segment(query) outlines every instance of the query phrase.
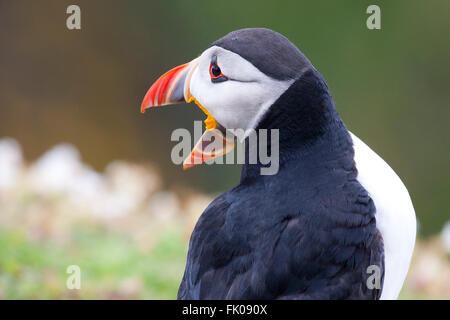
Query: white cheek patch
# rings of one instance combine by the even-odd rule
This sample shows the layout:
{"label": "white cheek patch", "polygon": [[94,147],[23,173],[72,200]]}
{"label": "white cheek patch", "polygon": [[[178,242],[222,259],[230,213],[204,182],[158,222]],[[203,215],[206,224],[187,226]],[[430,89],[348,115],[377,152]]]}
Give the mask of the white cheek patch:
{"label": "white cheek patch", "polygon": [[290,80],[286,81],[277,81],[277,83],[271,83],[265,86],[266,92],[271,92],[270,96],[266,100],[262,102],[257,113],[253,117],[248,126],[246,130],[245,136],[247,136],[250,130],[255,129],[258,124],[262,118],[268,110],[283,93],[290,87],[294,80]]}
{"label": "white cheek patch", "polygon": [[[206,50],[199,58],[199,64],[191,79],[190,88],[191,93],[211,114],[221,125],[228,129],[243,129],[247,135],[250,130],[255,128],[262,117],[273,103],[287,90],[294,80],[281,81],[271,78],[264,74],[252,64],[237,54],[219,47],[214,46]],[[211,59],[214,54],[217,58],[217,63],[223,74],[229,78],[227,82],[213,83],[210,78],[209,71]]]}

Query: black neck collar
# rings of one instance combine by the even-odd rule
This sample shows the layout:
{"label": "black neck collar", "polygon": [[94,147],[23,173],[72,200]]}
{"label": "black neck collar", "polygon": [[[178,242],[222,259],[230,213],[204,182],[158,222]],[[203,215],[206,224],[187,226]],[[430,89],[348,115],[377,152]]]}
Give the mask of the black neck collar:
{"label": "black neck collar", "polygon": [[[315,69],[311,69],[306,72],[289,87],[269,109],[256,128],[257,134],[259,129],[279,129],[279,162],[280,170],[284,170],[292,160],[304,161],[306,159],[314,159],[310,155],[326,153],[336,156],[340,153],[353,152],[351,139],[347,130],[336,110],[327,86],[321,75]],[[261,163],[251,164],[245,163],[242,168],[241,181],[257,178],[260,174]],[[249,142],[247,137],[246,142],[246,160],[249,160]],[[270,132],[268,132],[268,150],[271,151],[270,140]]]}

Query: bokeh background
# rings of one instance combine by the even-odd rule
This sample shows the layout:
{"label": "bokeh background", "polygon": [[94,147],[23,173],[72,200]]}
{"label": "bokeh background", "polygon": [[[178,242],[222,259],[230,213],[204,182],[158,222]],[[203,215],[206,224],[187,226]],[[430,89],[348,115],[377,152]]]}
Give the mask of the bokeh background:
{"label": "bokeh background", "polygon": [[[193,120],[204,120],[204,114],[192,104],[156,109],[143,115],[138,111],[145,92],[156,78],[168,69],[195,58],[213,41],[233,30],[246,27],[268,27],[285,35],[304,52],[326,79],[338,109],[347,126],[387,161],[404,181],[412,197],[419,223],[419,237],[412,266],[400,298],[450,298],[450,219],[450,140],[449,136],[450,102],[450,1],[261,1],[137,1],[49,1],[0,0],[0,298],[119,298],[173,299],[182,276],[190,233],[199,215],[214,197],[237,183],[241,169],[237,165],[201,166],[185,172],[170,161],[170,133],[177,128],[193,129]],[[366,9],[371,3],[381,6],[382,30],[368,30]],[[79,264],[82,272],[82,289],[68,291],[66,267]],[[81,6],[81,30],[68,30],[66,9],[71,3]]]}

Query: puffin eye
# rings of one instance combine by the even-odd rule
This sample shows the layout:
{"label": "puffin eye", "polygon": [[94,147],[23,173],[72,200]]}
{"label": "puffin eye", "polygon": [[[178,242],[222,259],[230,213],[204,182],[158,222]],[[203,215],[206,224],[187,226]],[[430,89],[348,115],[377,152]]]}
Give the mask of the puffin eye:
{"label": "puffin eye", "polygon": [[215,56],[213,56],[211,60],[209,71],[211,79],[212,82],[215,83],[222,82],[228,80],[228,78],[224,75],[223,74],[220,68],[217,63],[217,57]]}
{"label": "puffin eye", "polygon": [[219,77],[221,73],[221,69],[216,65],[211,65],[211,74],[215,77]]}

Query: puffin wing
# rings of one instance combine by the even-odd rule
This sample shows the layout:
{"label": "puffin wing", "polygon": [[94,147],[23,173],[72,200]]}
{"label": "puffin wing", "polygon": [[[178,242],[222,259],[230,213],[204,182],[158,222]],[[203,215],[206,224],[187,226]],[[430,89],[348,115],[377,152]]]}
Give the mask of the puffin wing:
{"label": "puffin wing", "polygon": [[226,291],[227,284],[214,277],[215,273],[218,272],[216,265],[221,261],[215,252],[218,233],[223,227],[228,209],[230,205],[225,199],[225,193],[214,200],[205,210],[200,217],[191,236],[185,272],[178,292],[178,299],[184,300],[203,299],[214,296],[213,291],[222,292]]}
{"label": "puffin wing", "polygon": [[[331,231],[317,229],[312,232],[320,235],[312,238],[310,233],[301,231],[300,220],[291,220],[286,227],[286,232],[281,236],[272,258],[273,263],[269,269],[268,286],[272,292],[276,292],[275,299],[333,299],[380,299],[384,278],[384,260],[383,241],[381,235],[377,230],[361,242],[357,235],[352,235],[352,230],[336,229]],[[324,236],[325,233],[338,234],[348,232],[349,236],[341,242],[336,239],[330,239],[328,234]],[[287,266],[281,267],[276,261],[288,261]],[[297,241],[297,247],[293,249],[288,247],[293,241]],[[371,278],[377,271],[378,280]]]}
{"label": "puffin wing", "polygon": [[[293,211],[285,207],[286,212],[279,213],[274,218],[273,209],[265,200],[270,201],[269,197],[260,196],[261,201],[253,206],[243,205],[241,198],[249,200],[244,194],[231,194],[233,189],[214,200],[201,216],[191,237],[186,269],[178,294],[178,299],[379,299],[384,280],[384,261],[383,240],[376,226],[374,205],[366,190],[355,180],[351,180],[320,199],[315,199],[313,207],[301,207]],[[375,272],[370,266],[378,267],[379,287],[369,287],[368,280],[376,284],[368,278]]]}
{"label": "puffin wing", "polygon": [[[379,299],[383,285],[384,275],[384,256],[383,239],[376,225],[375,213],[376,209],[373,201],[368,193],[356,179],[350,179],[342,184],[335,184],[331,183],[311,201],[306,201],[308,205],[300,205],[300,212],[295,216],[290,215],[274,247],[268,265],[266,285],[276,299]],[[332,176],[326,180],[332,181]]]}

